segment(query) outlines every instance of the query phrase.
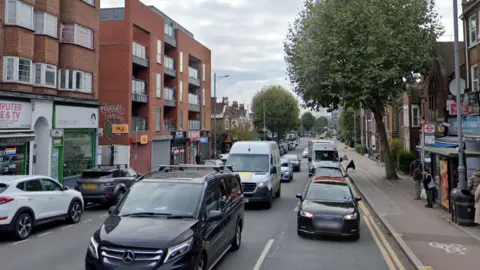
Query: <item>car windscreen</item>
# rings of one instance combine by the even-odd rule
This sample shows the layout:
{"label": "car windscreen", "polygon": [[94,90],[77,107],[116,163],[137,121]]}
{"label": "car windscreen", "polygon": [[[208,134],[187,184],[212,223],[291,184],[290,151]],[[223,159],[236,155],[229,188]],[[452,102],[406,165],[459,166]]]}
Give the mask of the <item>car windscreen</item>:
{"label": "car windscreen", "polygon": [[203,187],[201,184],[195,183],[155,182],[142,182],[140,181],[133,185],[130,189],[125,199],[121,204],[118,211],[118,215],[129,215],[137,213],[152,213],[160,215],[167,215],[193,217],[197,210]]}
{"label": "car windscreen", "polygon": [[305,199],[310,201],[331,202],[352,202],[352,196],[348,186],[344,185],[324,184],[311,184],[308,189]]}
{"label": "car windscreen", "polygon": [[81,173],[81,178],[103,178],[110,177],[114,174],[110,171],[86,171]]}
{"label": "car windscreen", "polygon": [[315,161],[335,161],[335,162],[339,161],[338,154],[338,152],[336,151],[328,151],[319,150],[315,151]]}
{"label": "car windscreen", "polygon": [[287,163],[283,163],[282,162],[281,167],[289,167],[289,164]]}
{"label": "car windscreen", "polygon": [[269,155],[261,154],[230,154],[228,159],[226,163],[228,165],[232,165],[234,171],[239,172],[269,172],[269,166],[270,160]]}
{"label": "car windscreen", "polygon": [[319,177],[334,178],[341,178],[343,177],[341,172],[339,169],[333,168],[317,168],[315,171],[315,177]]}
{"label": "car windscreen", "polygon": [[8,187],[9,186],[3,183],[0,183],[0,193],[1,193],[7,189]]}
{"label": "car windscreen", "polygon": [[298,157],[295,155],[285,155],[284,158],[290,160],[290,161],[294,161],[298,160]]}

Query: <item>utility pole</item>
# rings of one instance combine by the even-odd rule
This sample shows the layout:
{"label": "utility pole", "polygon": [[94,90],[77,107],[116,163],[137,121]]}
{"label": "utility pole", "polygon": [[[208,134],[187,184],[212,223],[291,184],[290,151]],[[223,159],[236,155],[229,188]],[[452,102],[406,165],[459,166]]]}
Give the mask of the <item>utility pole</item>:
{"label": "utility pole", "polygon": [[263,101],[263,125],[264,137],[264,141],[266,141],[266,125],[265,110],[265,101]]}
{"label": "utility pole", "polygon": [[457,93],[456,94],[457,117],[458,143],[459,152],[458,154],[459,160],[458,165],[459,183],[458,187],[461,189],[467,188],[466,177],[465,173],[466,169],[464,163],[464,154],[463,137],[462,114],[462,106],[460,94],[461,94],[460,61],[459,31],[458,18],[458,9],[457,0],[453,0],[454,20],[454,47],[455,69],[455,76]]}
{"label": "utility pole", "polygon": [[[214,106],[214,119],[213,132],[214,150],[214,159],[218,158],[217,157],[217,133],[216,129],[217,123],[217,116],[216,107],[217,102],[216,87],[217,77],[215,72],[214,75],[214,97],[215,103],[211,105]],[[226,75],[218,77],[218,79],[225,78],[229,77],[231,75]]]}

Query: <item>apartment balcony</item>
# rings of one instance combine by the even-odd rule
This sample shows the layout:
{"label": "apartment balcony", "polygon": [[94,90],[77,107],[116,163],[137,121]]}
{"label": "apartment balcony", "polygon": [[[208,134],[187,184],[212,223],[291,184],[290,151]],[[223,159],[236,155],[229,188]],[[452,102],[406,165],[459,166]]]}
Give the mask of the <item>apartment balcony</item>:
{"label": "apartment balcony", "polygon": [[189,107],[189,111],[198,112],[200,112],[201,111],[200,102],[199,96],[194,94],[189,93],[188,98]]}
{"label": "apartment balcony", "polygon": [[164,87],[164,106],[172,107],[176,107],[175,93],[174,89],[168,88],[169,87]]}
{"label": "apartment balcony", "polygon": [[194,131],[201,130],[200,120],[188,120],[188,127],[190,131]]}
{"label": "apartment balcony", "polygon": [[139,66],[144,67],[149,67],[149,63],[146,51],[146,47],[135,42],[133,42],[132,45],[132,59],[133,63]]}
{"label": "apartment balcony", "polygon": [[189,83],[198,87],[200,87],[201,83],[199,77],[199,71],[196,69],[192,67],[190,67],[188,68],[189,74]]}
{"label": "apartment balcony", "polygon": [[172,26],[165,24],[164,27],[164,39],[166,43],[174,47],[177,47],[176,33]]}
{"label": "apartment balcony", "polygon": [[146,117],[134,116],[132,116],[132,131],[135,132],[142,132],[147,131],[147,122],[148,122]]}
{"label": "apartment balcony", "polygon": [[148,96],[146,90],[146,83],[145,81],[133,79],[132,82],[132,101],[135,102],[144,103],[148,103]]}
{"label": "apartment balcony", "polygon": [[165,55],[164,58],[164,73],[167,75],[174,77],[176,77],[175,63],[174,59]]}
{"label": "apartment balcony", "polygon": [[176,129],[176,123],[175,119],[171,119],[165,118],[164,121],[164,131],[176,131],[177,127]]}

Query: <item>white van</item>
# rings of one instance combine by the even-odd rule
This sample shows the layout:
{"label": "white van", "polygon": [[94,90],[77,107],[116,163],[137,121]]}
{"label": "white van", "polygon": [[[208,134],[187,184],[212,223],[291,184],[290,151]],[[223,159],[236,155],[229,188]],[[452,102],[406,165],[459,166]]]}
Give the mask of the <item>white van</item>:
{"label": "white van", "polygon": [[309,164],[309,176],[313,175],[315,168],[320,167],[340,167],[340,162],[343,160],[339,156],[336,145],[327,143],[315,143],[312,147],[311,157],[308,158]]}
{"label": "white van", "polygon": [[277,143],[272,141],[240,141],[234,143],[231,148],[229,154],[226,164],[233,166],[233,170],[240,176],[244,194],[245,203],[265,203],[267,208],[271,208],[274,197],[280,197],[281,193],[281,186],[280,177],[281,173],[280,154],[279,148]]}
{"label": "white van", "polygon": [[316,144],[334,144],[334,141],[328,140],[323,140],[316,139],[312,140],[309,140],[308,143],[308,160],[309,160],[308,164],[310,168],[311,163],[310,161],[312,157],[313,149],[313,145]]}

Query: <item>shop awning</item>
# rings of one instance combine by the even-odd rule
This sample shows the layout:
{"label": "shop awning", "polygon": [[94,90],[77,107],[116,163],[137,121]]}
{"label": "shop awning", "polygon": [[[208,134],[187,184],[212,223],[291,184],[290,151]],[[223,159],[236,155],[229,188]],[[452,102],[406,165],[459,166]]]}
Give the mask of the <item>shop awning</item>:
{"label": "shop awning", "polygon": [[[448,157],[458,157],[458,150],[455,146],[455,148],[443,148],[426,146],[425,145],[424,149],[426,152],[430,152],[436,154]],[[465,153],[465,157],[480,157],[480,152],[466,150]]]}
{"label": "shop awning", "polygon": [[453,148],[457,147],[457,144],[452,143],[442,142],[436,141],[435,144],[429,145],[425,145],[429,147],[446,148]]}

